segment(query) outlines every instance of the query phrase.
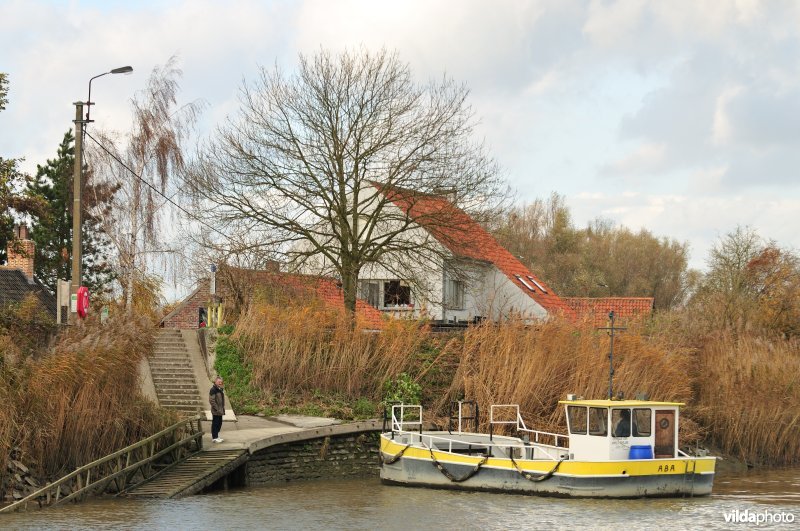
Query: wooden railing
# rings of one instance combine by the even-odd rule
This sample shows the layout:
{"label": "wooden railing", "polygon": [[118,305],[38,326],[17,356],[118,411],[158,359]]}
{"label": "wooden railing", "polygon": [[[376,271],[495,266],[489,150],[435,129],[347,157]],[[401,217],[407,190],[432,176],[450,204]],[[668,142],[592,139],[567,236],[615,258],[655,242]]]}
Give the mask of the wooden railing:
{"label": "wooden railing", "polygon": [[143,440],[83,466],[12,504],[0,509],[0,513],[27,510],[29,504],[33,503],[40,507],[44,505],[55,505],[68,501],[79,501],[91,495],[104,492],[113,485],[115,492],[122,492],[139,477],[139,481],[145,481],[158,472],[152,466],[162,458],[173,463],[181,460],[192,454],[202,450],[202,431],[200,423],[201,415],[181,421]]}

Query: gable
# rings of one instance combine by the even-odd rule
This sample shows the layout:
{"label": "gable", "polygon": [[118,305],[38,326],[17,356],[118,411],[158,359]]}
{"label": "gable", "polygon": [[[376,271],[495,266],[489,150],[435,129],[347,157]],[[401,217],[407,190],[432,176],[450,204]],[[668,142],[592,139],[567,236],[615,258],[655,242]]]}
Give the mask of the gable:
{"label": "gable", "polygon": [[492,235],[470,216],[443,197],[392,188],[388,188],[383,191],[390,200],[457,257],[491,263],[508,278],[515,287],[532,299],[549,313],[573,316],[573,311],[547,284],[532,272],[497,241]]}

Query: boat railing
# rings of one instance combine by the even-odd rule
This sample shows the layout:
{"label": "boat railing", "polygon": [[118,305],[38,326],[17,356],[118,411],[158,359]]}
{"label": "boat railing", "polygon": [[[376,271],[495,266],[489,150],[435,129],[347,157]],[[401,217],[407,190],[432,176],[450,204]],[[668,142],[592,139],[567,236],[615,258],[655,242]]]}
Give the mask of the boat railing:
{"label": "boat railing", "polygon": [[[411,426],[416,427],[419,432],[422,433],[422,405],[405,404],[401,403],[399,404],[393,404],[391,408],[391,424],[392,432],[406,432],[406,426]],[[410,420],[407,419],[408,415],[405,410],[412,411]]]}
{"label": "boat railing", "polygon": [[[552,450],[564,450],[564,448],[557,448],[539,444],[529,446],[521,441],[516,441],[505,443],[501,443],[496,440],[484,442],[431,434],[412,431],[398,431],[395,435],[401,437],[404,444],[412,445],[417,444],[435,451],[443,451],[456,454],[454,445],[459,447],[463,451],[465,445],[474,452],[492,457],[507,457],[516,453],[516,458],[533,459],[533,449],[530,457],[526,457],[526,449],[535,447],[550,460],[558,461],[559,457],[551,453]],[[498,450],[502,451],[504,455],[498,455]]]}
{"label": "boat railing", "polygon": [[[498,404],[490,406],[490,440],[493,435],[493,427],[496,425],[511,425],[519,432],[530,434],[531,442],[541,446],[547,447],[558,450],[568,447],[569,443],[569,436],[550,432],[528,429],[519,411],[519,405],[515,404]],[[552,444],[545,443],[542,439],[547,439],[552,440]],[[514,415],[507,414],[510,409]],[[502,415],[504,409],[506,414]]]}

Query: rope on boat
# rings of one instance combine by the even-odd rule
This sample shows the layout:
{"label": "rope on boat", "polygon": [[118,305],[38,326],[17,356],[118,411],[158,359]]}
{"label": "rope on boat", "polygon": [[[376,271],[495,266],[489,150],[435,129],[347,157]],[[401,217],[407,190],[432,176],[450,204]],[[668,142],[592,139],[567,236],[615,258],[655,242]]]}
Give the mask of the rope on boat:
{"label": "rope on boat", "polygon": [[429,446],[430,457],[431,455],[432,464],[446,477],[453,482],[459,483],[467,480],[476,475],[484,464],[486,463],[489,457],[488,455],[484,456],[480,462],[478,462],[474,468],[463,476],[457,477],[444,467],[434,456],[433,449]]}
{"label": "rope on boat", "polygon": [[524,471],[519,467],[517,463],[513,457],[513,452],[509,450],[508,456],[518,473],[527,480],[533,482],[540,482],[549,479],[553,476],[560,466],[560,465],[565,459],[559,460],[552,469],[548,472],[542,475],[535,476],[529,473]]}
{"label": "rope on boat", "polygon": [[382,466],[385,464],[390,465],[398,461],[402,457],[405,452],[412,444],[408,444],[395,455],[388,459],[385,459],[383,451],[380,451],[379,454],[381,465]]}

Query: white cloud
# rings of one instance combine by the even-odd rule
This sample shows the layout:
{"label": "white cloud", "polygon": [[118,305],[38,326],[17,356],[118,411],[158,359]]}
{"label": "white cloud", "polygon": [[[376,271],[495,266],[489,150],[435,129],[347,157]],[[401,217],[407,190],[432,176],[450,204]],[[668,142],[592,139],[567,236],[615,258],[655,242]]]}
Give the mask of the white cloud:
{"label": "white cloud", "polygon": [[[74,116],[73,101],[85,98],[88,78],[123,63],[135,66],[133,77],[106,76],[93,86],[93,127],[126,130],[129,118],[128,100],[143,85],[152,67],[179,52],[184,73],[182,98],[186,101],[202,98],[210,103],[201,124],[205,131],[236,113],[240,80],[254,78],[258,65],[294,68],[297,53],[356,46],[396,48],[421,81],[447,74],[471,88],[471,101],[481,122],[479,130],[524,200],[561,191],[574,206],[577,220],[611,215],[616,221],[692,242],[695,257],[703,257],[710,240],[740,224],[754,224],[766,236],[800,248],[797,238],[788,228],[800,213],[800,128],[796,119],[800,114],[800,3],[708,0],[657,2],[634,0],[582,2],[577,0],[503,1],[326,1],[284,2],[188,0],[163,3],[4,1],[0,25],[1,70],[11,74],[11,103],[0,115],[0,156],[26,156],[28,171],[52,155]],[[607,190],[623,186],[615,196]]]}

